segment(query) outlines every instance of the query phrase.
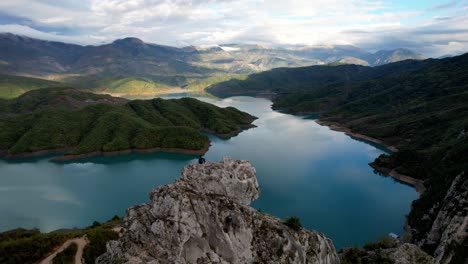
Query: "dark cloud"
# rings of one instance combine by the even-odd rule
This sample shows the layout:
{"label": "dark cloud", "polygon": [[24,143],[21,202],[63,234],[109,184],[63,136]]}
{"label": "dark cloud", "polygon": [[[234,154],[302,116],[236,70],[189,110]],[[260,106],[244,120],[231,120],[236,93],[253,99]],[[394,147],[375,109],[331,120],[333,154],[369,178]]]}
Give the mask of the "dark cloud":
{"label": "dark cloud", "polygon": [[431,11],[439,11],[441,10],[453,8],[457,6],[459,2],[459,1],[454,0],[447,3],[435,6],[429,9]]}
{"label": "dark cloud", "polygon": [[416,35],[422,34],[427,35],[445,35],[464,34],[468,34],[468,28],[466,29],[444,29],[432,28],[428,28],[426,29],[420,29],[411,31],[411,33],[415,34]]}

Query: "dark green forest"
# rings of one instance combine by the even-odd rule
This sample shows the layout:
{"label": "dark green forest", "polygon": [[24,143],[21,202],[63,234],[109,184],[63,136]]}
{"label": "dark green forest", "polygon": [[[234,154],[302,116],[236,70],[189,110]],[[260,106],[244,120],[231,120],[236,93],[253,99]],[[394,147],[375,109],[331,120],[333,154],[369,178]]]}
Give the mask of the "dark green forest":
{"label": "dark green forest", "polygon": [[[67,149],[67,154],[80,154],[101,151],[105,152],[132,149],[172,148],[188,150],[202,150],[209,144],[209,138],[200,131],[205,130],[221,135],[232,133],[250,125],[255,118],[248,114],[231,107],[222,108],[190,98],[175,99],[167,100],[162,99],[123,101],[109,96],[98,95],[71,89],[51,88],[33,91],[29,93],[41,93],[41,96],[31,96],[27,93],[17,99],[0,101],[0,128],[0,149],[10,155],[28,153],[44,150],[59,149]],[[90,101],[96,102],[88,105],[84,102]]]}

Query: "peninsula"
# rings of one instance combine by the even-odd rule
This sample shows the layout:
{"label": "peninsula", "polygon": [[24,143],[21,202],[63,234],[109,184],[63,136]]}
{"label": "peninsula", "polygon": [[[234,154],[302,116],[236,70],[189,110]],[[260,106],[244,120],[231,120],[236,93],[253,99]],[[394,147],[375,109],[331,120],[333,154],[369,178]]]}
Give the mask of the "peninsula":
{"label": "peninsula", "polygon": [[191,154],[204,154],[208,149],[210,142],[208,136],[201,132],[206,131],[224,138],[233,136],[245,129],[251,127],[255,117],[232,107],[222,108],[192,98],[172,99],[168,100],[157,98],[149,100],[128,100],[107,95],[99,95],[70,88],[48,88],[28,92],[16,99],[0,101],[0,149],[6,158],[25,157],[60,152],[66,154],[62,159],[84,158],[96,155],[111,155],[135,152],[173,152]]}

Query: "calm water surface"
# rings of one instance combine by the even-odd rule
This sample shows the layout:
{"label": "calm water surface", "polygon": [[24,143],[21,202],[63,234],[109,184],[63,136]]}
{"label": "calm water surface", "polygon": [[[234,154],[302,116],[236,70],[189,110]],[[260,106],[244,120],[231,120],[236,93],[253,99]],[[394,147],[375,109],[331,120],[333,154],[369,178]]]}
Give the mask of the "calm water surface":
{"label": "calm water surface", "polygon": [[[211,137],[212,145],[206,156],[208,160],[218,161],[224,156],[250,160],[256,168],[261,192],[260,198],[254,202],[253,206],[277,217],[298,216],[305,227],[323,232],[334,241],[337,248],[353,245],[359,245],[391,232],[402,234],[405,215],[409,212],[411,202],[419,195],[410,187],[396,182],[390,178],[377,175],[367,164],[383,152],[375,147],[352,139],[343,134],[318,125],[312,120],[281,113],[271,110],[269,100],[249,97],[233,97],[226,99],[202,99],[221,106],[233,106],[259,117],[255,122],[258,127],[243,132],[239,135],[228,140]],[[94,220],[105,221],[115,215],[123,215],[127,207],[147,201],[150,188],[172,182],[178,177],[183,166],[196,161],[195,157],[175,154],[132,154],[115,157],[100,157],[63,164],[51,162],[49,157],[16,161],[0,160],[0,231],[18,227],[32,228],[37,227],[46,232],[61,228],[84,227],[91,224]]]}

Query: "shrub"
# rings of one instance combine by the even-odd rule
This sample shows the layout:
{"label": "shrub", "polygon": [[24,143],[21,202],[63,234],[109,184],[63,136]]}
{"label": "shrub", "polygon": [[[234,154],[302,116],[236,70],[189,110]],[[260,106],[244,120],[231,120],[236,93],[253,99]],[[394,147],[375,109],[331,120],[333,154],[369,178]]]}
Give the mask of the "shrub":
{"label": "shrub", "polygon": [[393,248],[397,246],[397,244],[395,240],[389,236],[385,236],[381,238],[376,242],[371,242],[364,245],[364,248],[367,250],[372,251],[380,249],[384,249]]}
{"label": "shrub", "polygon": [[106,243],[110,240],[114,240],[118,239],[118,234],[112,230],[101,228],[103,227],[97,227],[86,231],[87,236],[89,240],[89,244],[85,247],[83,255],[84,259],[85,259],[85,263],[94,263],[96,258],[106,252]]}
{"label": "shrub", "polygon": [[297,217],[288,217],[284,222],[285,225],[296,231],[300,231],[298,230],[302,229],[302,224],[300,223],[300,219]]}
{"label": "shrub", "polygon": [[71,243],[66,249],[61,252],[57,254],[53,260],[53,264],[73,264],[74,262],[74,258],[77,252],[78,247],[76,243]]}

